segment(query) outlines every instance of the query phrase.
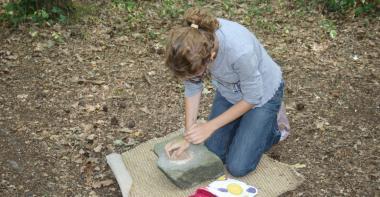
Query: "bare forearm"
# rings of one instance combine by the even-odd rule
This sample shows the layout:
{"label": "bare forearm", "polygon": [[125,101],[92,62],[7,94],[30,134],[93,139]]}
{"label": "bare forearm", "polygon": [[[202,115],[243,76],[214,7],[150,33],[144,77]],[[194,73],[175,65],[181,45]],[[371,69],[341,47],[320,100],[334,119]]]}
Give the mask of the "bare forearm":
{"label": "bare forearm", "polygon": [[254,107],[255,106],[243,100],[241,100],[229,109],[217,117],[210,121],[210,123],[212,126],[214,131],[235,120]]}
{"label": "bare forearm", "polygon": [[195,123],[196,123],[198,112],[201,95],[201,92],[198,93],[190,97],[185,97],[185,129],[187,130]]}

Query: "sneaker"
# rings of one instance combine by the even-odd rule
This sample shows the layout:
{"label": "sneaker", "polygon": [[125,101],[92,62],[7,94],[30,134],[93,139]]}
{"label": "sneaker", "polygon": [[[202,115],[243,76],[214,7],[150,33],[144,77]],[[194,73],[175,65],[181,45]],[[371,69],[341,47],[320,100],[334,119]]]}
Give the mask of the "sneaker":
{"label": "sneaker", "polygon": [[289,136],[290,132],[290,126],[288,118],[287,118],[285,106],[284,102],[282,102],[281,105],[280,109],[278,113],[277,120],[279,130],[281,134],[280,141],[282,141],[286,139]]}

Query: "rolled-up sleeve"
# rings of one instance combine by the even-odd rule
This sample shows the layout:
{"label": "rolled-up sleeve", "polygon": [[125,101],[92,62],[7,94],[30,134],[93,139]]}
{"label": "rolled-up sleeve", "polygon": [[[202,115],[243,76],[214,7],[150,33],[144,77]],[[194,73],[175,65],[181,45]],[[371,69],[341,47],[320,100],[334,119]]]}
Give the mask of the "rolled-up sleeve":
{"label": "rolled-up sleeve", "polygon": [[190,97],[202,91],[203,89],[203,82],[201,81],[197,82],[193,82],[189,80],[185,80],[184,82],[185,90],[185,97]]}
{"label": "rolled-up sleeve", "polygon": [[259,105],[263,96],[263,82],[261,74],[258,67],[259,63],[257,56],[253,53],[246,53],[239,58],[235,63],[233,67],[239,76],[240,80],[240,87],[242,94],[244,100],[250,104]]}

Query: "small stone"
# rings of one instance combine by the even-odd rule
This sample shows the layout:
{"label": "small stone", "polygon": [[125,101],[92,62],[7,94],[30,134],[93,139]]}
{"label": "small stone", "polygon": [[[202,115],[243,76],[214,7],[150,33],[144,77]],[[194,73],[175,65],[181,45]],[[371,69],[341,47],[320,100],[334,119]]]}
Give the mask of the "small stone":
{"label": "small stone", "polygon": [[128,129],[129,127],[130,129],[135,127],[135,122],[133,120],[129,120],[127,125]]}
{"label": "small stone", "polygon": [[118,126],[119,125],[119,121],[118,120],[114,115],[111,119],[111,125],[116,126]]}
{"label": "small stone", "polygon": [[9,131],[8,130],[4,128],[0,128],[0,136],[5,136],[9,134]]}
{"label": "small stone", "polygon": [[156,53],[160,55],[164,54],[165,52],[166,51],[162,48],[160,48],[156,50]]}
{"label": "small stone", "polygon": [[107,105],[103,105],[102,110],[102,111],[107,112],[108,112],[108,108]]}
{"label": "small stone", "polygon": [[43,92],[44,91],[40,91],[36,93],[36,99],[42,99],[47,97],[47,93]]}
{"label": "small stone", "polygon": [[298,111],[302,111],[305,107],[306,106],[302,103],[298,103],[296,104],[296,108]]}
{"label": "small stone", "polygon": [[128,105],[124,102],[120,102],[119,105],[120,108],[125,109],[127,106]]}
{"label": "small stone", "polygon": [[24,193],[24,196],[27,197],[33,197],[33,193],[30,191],[28,191]]}
{"label": "small stone", "polygon": [[7,160],[7,161],[12,169],[16,170],[17,171],[21,171],[22,170],[18,163],[16,161],[12,160]]}
{"label": "small stone", "polygon": [[179,158],[174,159],[169,159],[166,153],[164,148],[167,143],[174,140],[183,140],[183,136],[178,136],[170,140],[156,144],[154,148],[155,154],[159,157],[157,163],[159,169],[177,186],[181,188],[189,188],[198,185],[204,181],[218,178],[224,174],[224,169],[223,162],[213,153],[208,150],[205,146],[200,144],[196,145],[191,144],[187,151],[184,155]]}
{"label": "small stone", "polygon": [[85,101],[83,100],[81,100],[78,102],[78,106],[84,107],[85,105]]}

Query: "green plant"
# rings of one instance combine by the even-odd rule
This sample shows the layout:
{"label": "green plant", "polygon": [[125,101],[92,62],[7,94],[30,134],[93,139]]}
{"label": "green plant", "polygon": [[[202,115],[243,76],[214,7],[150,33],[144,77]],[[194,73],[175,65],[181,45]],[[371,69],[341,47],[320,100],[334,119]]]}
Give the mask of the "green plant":
{"label": "green plant", "polygon": [[295,0],[296,4],[300,7],[306,9],[314,9],[318,7],[325,11],[326,12],[334,12],[338,13],[343,14],[354,12],[355,16],[358,16],[364,14],[372,14],[378,12],[378,8],[380,4],[380,0]]}
{"label": "green plant", "polygon": [[187,3],[181,0],[162,0],[162,8],[160,12],[160,15],[164,17],[175,18],[176,18],[183,14],[188,7],[190,7],[191,6]]}
{"label": "green plant", "polygon": [[195,5],[199,6],[203,6],[207,4],[207,1],[203,0],[196,0],[195,3]]}
{"label": "green plant", "polygon": [[83,3],[76,1],[72,5],[75,10],[75,12],[71,12],[67,17],[65,22],[76,23],[80,21],[80,19],[84,18],[90,20],[96,20],[95,17],[98,18],[100,18],[95,14],[100,12],[98,11],[101,9],[97,4],[89,3]]}
{"label": "green plant", "polygon": [[358,16],[367,13],[374,13],[379,11],[378,9],[380,4],[380,0],[376,0],[372,2],[367,1],[363,0],[362,1],[362,5],[356,8],[355,11],[355,16]]}
{"label": "green plant", "polygon": [[262,17],[258,17],[260,18],[257,18],[256,22],[256,26],[263,29],[268,30],[272,32],[276,32],[277,31],[277,27],[276,26],[273,22],[269,21],[266,19]]}
{"label": "green plant", "polygon": [[127,13],[125,20],[126,20],[128,24],[128,28],[132,30],[135,30],[141,23],[145,21],[146,17],[145,16],[145,11],[146,10],[142,9],[141,5],[138,1],[134,0],[112,0],[112,1],[116,6],[117,7],[122,9],[126,11]]}
{"label": "green plant", "polygon": [[342,12],[347,10],[355,6],[356,0],[327,0],[324,5],[328,11],[333,12],[338,12],[336,11]]}
{"label": "green plant", "polygon": [[321,21],[321,22],[320,26],[328,33],[330,37],[334,39],[335,37],[336,39],[337,33],[335,23],[331,20],[326,19],[326,20]]}
{"label": "green plant", "polygon": [[53,40],[57,41],[55,42],[63,43],[64,41],[62,35],[58,32],[52,32],[51,37],[52,35]]}
{"label": "green plant", "polygon": [[135,1],[131,0],[112,0],[112,1],[115,5],[128,11],[129,12],[133,12],[136,7],[137,7],[137,3]]}
{"label": "green plant", "polygon": [[149,30],[148,33],[148,38],[152,40],[154,40],[158,38],[159,34],[159,33],[152,30]]}
{"label": "green plant", "polygon": [[56,21],[61,22],[65,22],[69,13],[73,11],[71,0],[17,0],[19,1],[8,2],[3,5],[3,13],[0,14],[0,20],[7,22],[15,26],[23,22],[31,21],[37,23],[41,24],[45,22],[52,23]]}
{"label": "green plant", "polygon": [[253,1],[253,3],[249,6],[248,13],[251,16],[260,16],[269,13],[273,12],[273,10],[270,4],[270,1],[268,0],[255,0],[257,1]]}
{"label": "green plant", "polygon": [[224,10],[229,14],[227,15],[233,15],[234,13],[234,8],[233,10],[234,6],[234,3],[230,0],[223,0],[222,2],[222,6]]}

